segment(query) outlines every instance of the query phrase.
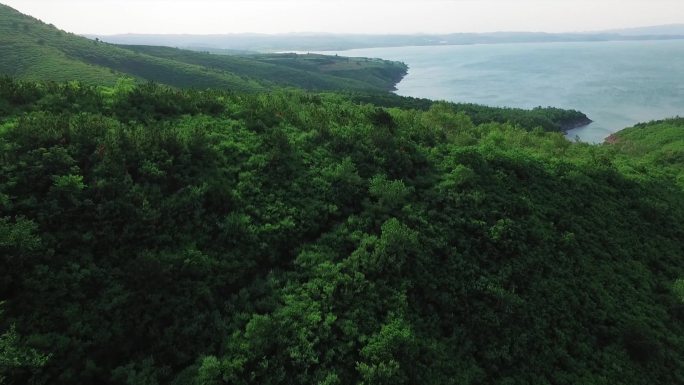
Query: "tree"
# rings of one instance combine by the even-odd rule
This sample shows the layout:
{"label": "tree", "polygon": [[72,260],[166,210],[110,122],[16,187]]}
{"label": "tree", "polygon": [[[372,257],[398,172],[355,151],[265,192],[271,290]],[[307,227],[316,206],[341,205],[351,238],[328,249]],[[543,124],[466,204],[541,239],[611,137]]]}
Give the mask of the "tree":
{"label": "tree", "polygon": [[[16,375],[22,370],[32,371],[45,365],[50,356],[46,356],[33,349],[25,346],[14,325],[12,325],[0,335],[0,384],[4,384],[10,378]],[[3,303],[0,301],[0,316],[2,316],[2,309]]]}

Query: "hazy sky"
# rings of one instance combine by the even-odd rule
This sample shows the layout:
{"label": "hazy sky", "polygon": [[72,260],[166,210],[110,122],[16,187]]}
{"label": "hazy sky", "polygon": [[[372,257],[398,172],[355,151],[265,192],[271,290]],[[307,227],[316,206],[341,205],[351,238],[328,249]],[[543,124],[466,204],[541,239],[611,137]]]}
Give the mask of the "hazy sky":
{"label": "hazy sky", "polygon": [[684,23],[684,0],[419,0],[322,0],[318,1],[304,0],[114,0],[0,0],[1,2],[70,32],[104,34],[127,33],[190,33],[199,34],[249,32],[271,33],[296,32],[414,33],[418,32],[433,33],[505,31],[540,31],[555,32],[582,31],[676,23]]}

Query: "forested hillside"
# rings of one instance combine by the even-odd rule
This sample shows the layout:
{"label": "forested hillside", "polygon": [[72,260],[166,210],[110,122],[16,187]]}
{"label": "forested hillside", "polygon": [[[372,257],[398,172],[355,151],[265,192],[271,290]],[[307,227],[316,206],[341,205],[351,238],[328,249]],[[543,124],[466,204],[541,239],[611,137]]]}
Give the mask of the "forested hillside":
{"label": "forested hillside", "polygon": [[237,91],[262,91],[278,86],[291,86],[315,90],[363,90],[386,91],[394,89],[394,85],[406,74],[406,66],[402,63],[381,60],[357,59],[316,55],[216,55],[158,47],[122,47],[84,38],[61,30],[0,4],[0,74],[31,80],[67,81],[78,80],[92,84],[112,85],[124,74],[140,80],[153,81],[177,87],[204,89],[209,87]]}
{"label": "forested hillside", "polygon": [[[469,116],[473,123],[478,124],[493,122],[502,123],[510,123],[529,128],[541,128],[547,131],[565,131],[590,124],[592,120],[583,113],[576,110],[569,110],[551,107],[537,107],[531,110],[526,110],[518,108],[502,107],[492,107],[469,103],[448,103],[451,112],[462,112]],[[399,96],[393,93],[381,92],[343,92],[355,102],[367,103],[382,107],[388,107],[421,110],[425,111],[436,105],[444,104],[444,102],[421,98]]]}
{"label": "forested hillside", "polygon": [[[243,94],[214,91],[186,91],[122,82],[112,89],[75,83],[25,83],[3,78],[0,87],[0,296],[0,375],[7,384],[554,384],[684,384],[684,191],[678,182],[677,145],[684,136],[683,122],[675,120],[627,130],[612,144],[597,146],[568,142],[561,133],[546,132],[533,123],[545,110],[460,109],[459,105],[434,102],[422,109],[360,105],[354,97],[291,90]],[[648,129],[664,138],[657,144],[641,133]],[[671,150],[653,155],[666,140]],[[549,122],[566,113],[549,110]]]}

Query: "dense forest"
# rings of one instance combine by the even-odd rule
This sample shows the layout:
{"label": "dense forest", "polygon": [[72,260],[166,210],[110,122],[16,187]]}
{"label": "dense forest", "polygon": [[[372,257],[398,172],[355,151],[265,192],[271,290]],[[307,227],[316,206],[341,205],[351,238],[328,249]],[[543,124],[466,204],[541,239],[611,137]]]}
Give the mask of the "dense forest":
{"label": "dense forest", "polygon": [[598,146],[571,142],[553,130],[578,114],[555,109],[508,110],[406,99],[285,90],[269,92],[186,91],[123,80],[111,88],[77,83],[34,83],[3,78],[0,85],[0,379],[7,384],[207,385],[212,384],[684,384],[684,197],[682,173],[684,121],[673,120],[635,126]]}

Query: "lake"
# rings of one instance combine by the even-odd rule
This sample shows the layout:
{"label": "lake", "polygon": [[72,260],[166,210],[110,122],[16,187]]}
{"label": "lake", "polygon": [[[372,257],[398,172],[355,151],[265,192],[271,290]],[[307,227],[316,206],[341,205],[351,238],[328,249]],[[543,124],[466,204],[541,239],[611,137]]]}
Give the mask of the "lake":
{"label": "lake", "polygon": [[612,133],[640,122],[684,115],[684,40],[662,41],[556,43],[529,43],[455,46],[431,46],[363,49],[334,52],[340,55],[359,57],[374,57],[405,62],[410,67],[408,75],[398,84],[396,93],[401,95],[459,102],[466,102],[497,106],[532,108],[538,106],[551,106],[579,110],[586,113],[595,123],[568,132],[568,137],[594,143],[601,142]]}

